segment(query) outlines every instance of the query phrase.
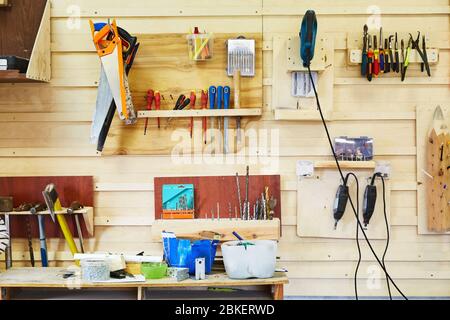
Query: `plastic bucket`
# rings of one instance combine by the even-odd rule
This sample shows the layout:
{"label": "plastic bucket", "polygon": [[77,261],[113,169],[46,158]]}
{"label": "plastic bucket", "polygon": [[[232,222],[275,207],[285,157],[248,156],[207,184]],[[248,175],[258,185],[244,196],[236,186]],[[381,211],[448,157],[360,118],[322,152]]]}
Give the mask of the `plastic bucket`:
{"label": "plastic bucket", "polygon": [[253,240],[251,241],[243,241],[255,244],[243,246],[241,241],[232,241],[222,244],[221,248],[226,272],[229,278],[236,279],[259,278],[270,278],[274,275],[276,264],[277,242],[269,240]]}

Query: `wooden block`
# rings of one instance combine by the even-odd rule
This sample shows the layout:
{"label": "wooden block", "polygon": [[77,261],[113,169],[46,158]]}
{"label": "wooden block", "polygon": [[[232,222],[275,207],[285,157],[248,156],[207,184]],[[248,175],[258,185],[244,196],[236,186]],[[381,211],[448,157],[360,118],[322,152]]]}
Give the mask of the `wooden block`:
{"label": "wooden block", "polygon": [[231,233],[235,231],[245,239],[252,240],[279,240],[280,236],[280,221],[277,217],[273,220],[240,220],[223,218],[219,220],[215,219],[169,220],[155,220],[152,226],[152,240],[161,242],[161,231],[174,232],[176,236],[180,238],[199,239],[204,238],[203,233],[210,232],[219,234],[219,241],[231,241],[237,238]]}

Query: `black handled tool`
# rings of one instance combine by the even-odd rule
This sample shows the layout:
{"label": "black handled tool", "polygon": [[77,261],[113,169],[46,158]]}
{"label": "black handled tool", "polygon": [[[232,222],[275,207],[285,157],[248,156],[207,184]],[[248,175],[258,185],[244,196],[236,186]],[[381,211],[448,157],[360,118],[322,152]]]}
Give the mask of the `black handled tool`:
{"label": "black handled tool", "polygon": [[399,73],[400,71],[400,63],[399,59],[398,44],[397,32],[396,31],[395,36],[394,54],[395,56],[395,72]]}
{"label": "black handled tool", "polygon": [[426,49],[425,36],[422,37],[422,50],[419,45],[420,39],[420,31],[418,31],[418,34],[416,40],[414,40],[412,34],[410,34],[410,36],[411,48],[416,50],[421,58],[422,59],[421,68],[422,73],[425,69],[427,73],[428,76],[431,76],[431,74],[427,56],[426,51]]}
{"label": "black handled tool", "polygon": [[366,25],[364,25],[363,32],[364,32],[363,41],[362,59],[361,68],[361,74],[362,76],[366,76],[367,72],[367,44],[368,30],[368,26]]}

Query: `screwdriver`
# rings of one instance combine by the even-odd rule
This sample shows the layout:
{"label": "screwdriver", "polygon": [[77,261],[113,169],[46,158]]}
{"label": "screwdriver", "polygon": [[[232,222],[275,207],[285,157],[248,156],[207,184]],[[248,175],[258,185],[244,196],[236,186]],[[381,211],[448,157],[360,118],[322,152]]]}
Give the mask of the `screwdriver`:
{"label": "screwdriver", "polygon": [[367,56],[368,60],[367,65],[367,77],[368,81],[371,81],[372,79],[372,74],[373,68],[372,70],[373,62],[373,51],[371,47],[371,38],[369,35],[368,40],[368,49]]}
{"label": "screwdriver", "polygon": [[[228,117],[224,117],[224,154],[227,154],[228,152]],[[229,86],[225,86],[223,89],[224,99],[224,104],[223,102],[224,109],[229,109],[230,99],[230,88]]]}
{"label": "screwdriver", "polygon": [[[223,88],[222,86],[218,86],[217,89],[217,109],[222,109],[223,105],[223,97],[224,91],[223,93]],[[221,118],[218,118],[218,126],[219,132],[221,129]]]}
{"label": "screwdriver", "polygon": [[[155,91],[155,106],[156,110],[160,110],[161,102],[161,96],[159,91]],[[160,127],[160,118],[159,117],[157,118],[158,130]]]}
{"label": "screwdriver", "polygon": [[384,54],[383,45],[382,30],[382,26],[380,29],[380,35],[379,42],[380,40],[379,53],[380,69],[380,73],[384,73],[384,67],[385,69],[384,62]]}
{"label": "screwdriver", "polygon": [[392,46],[392,38],[395,36],[391,35],[389,37],[389,55],[390,65],[390,69],[392,69],[392,72],[395,72],[396,69],[395,64],[393,53]]}
{"label": "screwdriver", "polygon": [[377,46],[377,37],[378,36],[374,35],[374,47],[373,45],[374,51],[373,69],[373,74],[377,77],[379,73],[380,69],[379,60],[379,50]]}
{"label": "screwdriver", "polygon": [[[196,98],[196,94],[194,90],[192,90],[190,96],[190,109],[193,110],[195,109]],[[194,119],[195,118],[191,117],[190,128],[190,136],[192,140],[193,134],[193,123]]]}
{"label": "screwdriver", "polygon": [[399,57],[398,46],[397,31],[395,34],[395,44],[394,48],[395,62],[395,72],[399,73],[400,71],[400,64]]}
{"label": "screwdriver", "polygon": [[[207,91],[203,90],[202,89],[201,98],[201,105],[202,109],[206,109],[207,107],[208,99],[208,95]],[[203,130],[204,142],[206,145],[207,141],[207,135],[206,137],[207,131],[207,117],[203,117],[203,121],[202,126],[203,124]]]}
{"label": "screwdriver", "polygon": [[[209,107],[211,110],[214,109],[216,100],[217,90],[215,86],[210,86],[209,91]],[[214,118],[212,115],[210,118],[210,142],[213,142],[214,136],[213,129],[214,131]]]}
{"label": "screwdriver", "polygon": [[367,38],[368,26],[366,25],[364,25],[363,32],[364,30],[363,43],[362,58],[361,71],[361,75],[364,76],[367,74]]}
{"label": "screwdriver", "polygon": [[388,38],[384,39],[384,73],[389,73],[390,71],[389,51],[388,42]]}
{"label": "screwdriver", "polygon": [[[154,91],[151,89],[150,88],[147,92],[147,110],[151,110],[151,106],[153,102],[154,98]],[[148,118],[146,118],[145,121],[144,131],[144,135],[146,135],[148,123]]]}

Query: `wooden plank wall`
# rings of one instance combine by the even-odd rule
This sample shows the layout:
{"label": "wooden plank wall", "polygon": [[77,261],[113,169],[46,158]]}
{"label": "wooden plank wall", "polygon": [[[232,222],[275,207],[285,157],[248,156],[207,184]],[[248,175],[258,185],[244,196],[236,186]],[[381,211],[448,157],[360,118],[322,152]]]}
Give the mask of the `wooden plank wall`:
{"label": "wooden plank wall", "polygon": [[[357,252],[354,240],[299,238],[296,233],[296,187],[295,164],[298,159],[325,159],[329,156],[321,123],[274,121],[271,110],[272,40],[275,34],[297,33],[302,15],[307,8],[317,9],[320,30],[334,35],[334,110],[341,115],[340,120],[329,123],[332,135],[371,135],[377,139],[377,159],[390,161],[392,165],[391,217],[392,221],[390,250],[387,256],[387,266],[400,287],[410,296],[450,296],[450,235],[417,235],[415,109],[417,105],[444,104],[450,100],[449,79],[449,0],[418,1],[412,0],[388,1],[351,1],[311,0],[307,6],[296,0],[252,0],[208,1],[154,0],[115,1],[99,0],[52,0],[52,80],[50,84],[0,84],[0,175],[93,175],[95,183],[95,239],[86,240],[88,250],[98,250],[157,253],[161,250],[160,244],[151,241],[153,214],[153,177],[165,175],[233,175],[236,171],[245,172],[245,165],[168,165],[171,156],[121,156],[99,157],[88,141],[92,109],[95,104],[99,65],[92,50],[88,26],[88,18],[118,17],[118,23],[132,33],[183,33],[196,24],[212,32],[243,33],[263,32],[263,63],[264,95],[264,116],[257,122],[250,122],[246,128],[280,129],[279,169],[268,169],[261,165],[252,166],[253,173],[281,174],[283,236],[279,244],[280,265],[289,268],[290,283],[285,290],[287,296],[353,296],[353,273]],[[367,9],[375,3],[381,8],[384,31],[414,32],[418,29],[440,39],[440,63],[432,69],[433,78],[403,84],[399,81],[386,81],[384,85],[369,84],[358,77],[357,69],[346,65],[346,33],[360,32],[368,17]],[[384,280],[372,282],[373,275],[382,274],[364,244],[360,281],[360,295],[380,296],[386,294]],[[70,264],[70,254],[62,239],[50,239],[49,244],[49,259],[60,264]],[[26,240],[16,238],[13,243],[15,265],[26,264]],[[372,241],[380,255],[385,241]],[[411,74],[419,76],[412,66]],[[80,21],[73,17],[81,13]]]}

